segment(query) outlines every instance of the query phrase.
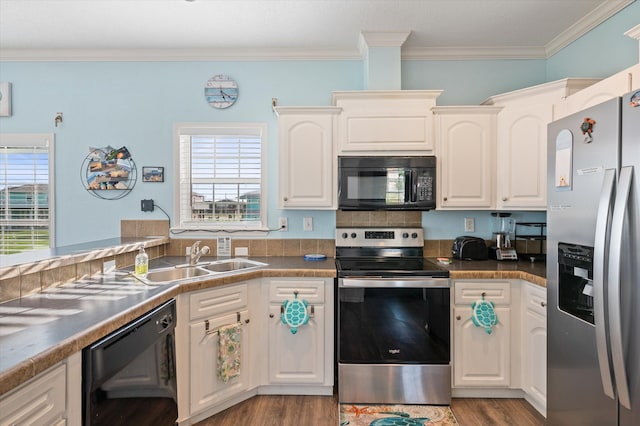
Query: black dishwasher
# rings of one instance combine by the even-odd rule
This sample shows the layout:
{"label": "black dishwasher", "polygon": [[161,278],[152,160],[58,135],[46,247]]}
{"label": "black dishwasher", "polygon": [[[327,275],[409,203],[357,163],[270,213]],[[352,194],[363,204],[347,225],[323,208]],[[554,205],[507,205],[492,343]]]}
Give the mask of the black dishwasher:
{"label": "black dishwasher", "polygon": [[143,315],[82,350],[82,362],[83,426],[109,425],[175,425],[177,420],[175,350],[175,323],[176,313],[175,300],[171,299],[162,305]]}

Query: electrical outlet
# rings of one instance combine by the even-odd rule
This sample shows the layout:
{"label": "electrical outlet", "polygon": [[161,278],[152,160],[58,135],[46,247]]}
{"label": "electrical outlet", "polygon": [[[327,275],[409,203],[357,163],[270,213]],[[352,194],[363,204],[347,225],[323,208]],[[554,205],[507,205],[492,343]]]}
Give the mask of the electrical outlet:
{"label": "electrical outlet", "polygon": [[286,217],[280,217],[279,222],[279,227],[281,232],[289,231],[288,230],[288,218]]}
{"label": "electrical outlet", "polygon": [[145,199],[141,200],[141,211],[146,212],[153,212],[154,210],[154,203],[153,199]]}
{"label": "electrical outlet", "polygon": [[464,224],[465,232],[475,232],[475,227],[474,218],[469,217],[465,217],[467,218],[464,218]]}
{"label": "electrical outlet", "polygon": [[304,217],[303,220],[303,230],[306,231],[312,231],[313,229],[313,218],[311,217]]}

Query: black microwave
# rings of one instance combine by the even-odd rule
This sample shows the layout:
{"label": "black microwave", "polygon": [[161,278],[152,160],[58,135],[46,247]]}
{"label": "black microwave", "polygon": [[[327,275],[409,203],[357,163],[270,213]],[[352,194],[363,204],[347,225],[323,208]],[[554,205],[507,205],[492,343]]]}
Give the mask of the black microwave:
{"label": "black microwave", "polygon": [[339,156],[338,160],[338,207],[343,210],[427,210],[434,209],[436,204],[436,158],[432,156]]}

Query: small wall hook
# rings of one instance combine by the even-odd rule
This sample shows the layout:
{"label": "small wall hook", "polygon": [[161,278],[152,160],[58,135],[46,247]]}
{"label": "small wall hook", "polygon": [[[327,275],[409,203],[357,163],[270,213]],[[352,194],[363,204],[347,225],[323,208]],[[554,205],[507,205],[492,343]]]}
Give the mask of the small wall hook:
{"label": "small wall hook", "polygon": [[59,124],[63,122],[63,113],[61,112],[57,112],[54,120],[55,122],[55,127],[58,127],[58,123]]}

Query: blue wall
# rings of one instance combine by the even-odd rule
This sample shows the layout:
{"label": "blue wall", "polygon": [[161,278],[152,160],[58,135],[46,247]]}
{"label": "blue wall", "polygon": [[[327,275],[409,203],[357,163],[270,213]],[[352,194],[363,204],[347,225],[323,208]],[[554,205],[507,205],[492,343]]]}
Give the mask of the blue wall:
{"label": "blue wall", "polygon": [[[335,212],[311,211],[280,211],[277,207],[277,119],[271,109],[271,98],[278,98],[278,105],[316,106],[331,105],[331,91],[364,89],[363,61],[328,60],[324,61],[117,62],[0,62],[0,81],[12,82],[12,117],[0,117],[0,132],[56,133],[56,229],[58,246],[119,236],[120,219],[164,219],[162,212],[142,213],[139,200],[151,198],[171,215],[173,211],[173,152],[172,127],[174,122],[227,121],[254,121],[267,123],[269,128],[267,181],[269,227],[276,228],[279,216],[288,216],[290,229],[289,233],[271,232],[269,238],[334,238]],[[638,62],[638,43],[622,34],[639,22],[640,5],[636,2],[548,60],[452,61],[402,61],[402,89],[444,89],[438,105],[476,104],[493,95],[565,77],[604,77]],[[81,165],[90,148],[106,146],[128,146],[139,169],[144,166],[165,166],[165,183],[138,182],[132,192],[120,200],[105,201],[91,196],[81,184]],[[463,217],[476,217],[477,236],[490,237],[492,228],[489,212],[425,212],[422,217],[428,239],[452,238],[463,233]],[[238,81],[240,89],[239,101],[227,110],[214,110],[204,100],[203,87],[208,78],[219,73],[229,74]],[[517,220],[534,221],[544,220],[544,213],[517,213]],[[302,232],[303,216],[313,216],[314,232]],[[59,111],[64,113],[64,123],[54,128],[54,116]]]}

